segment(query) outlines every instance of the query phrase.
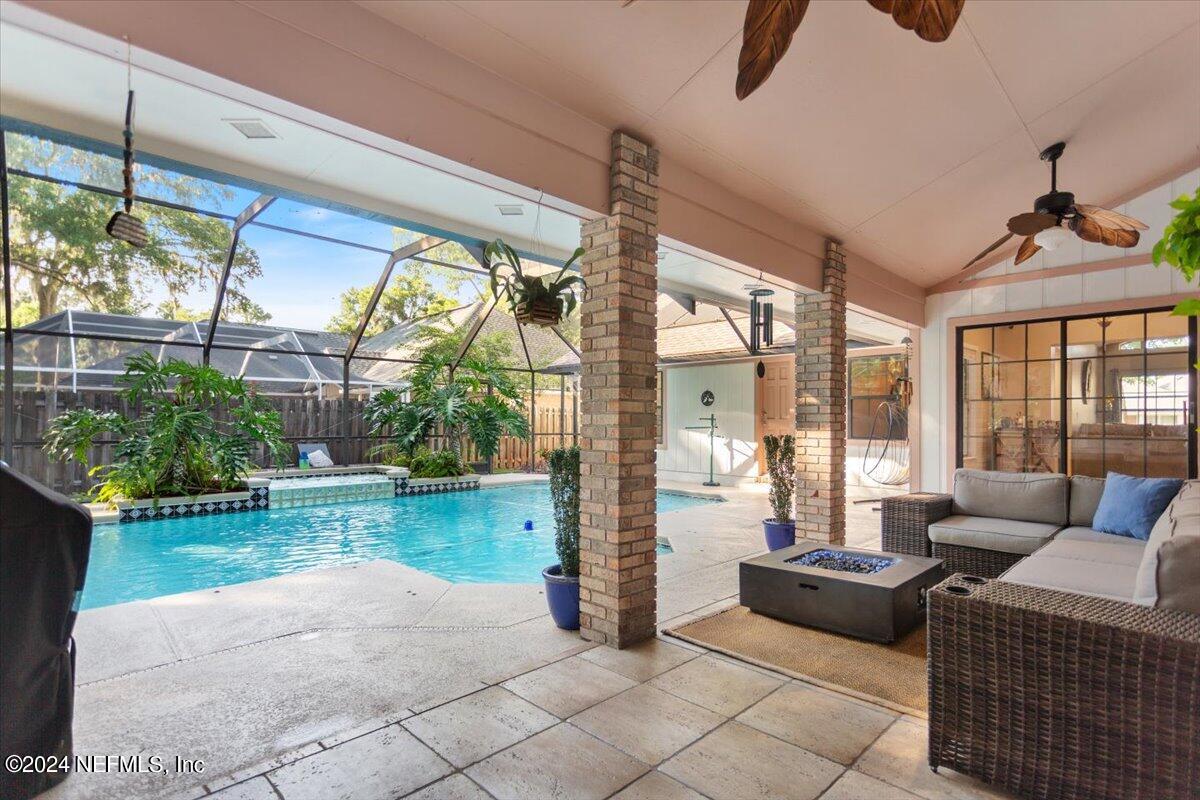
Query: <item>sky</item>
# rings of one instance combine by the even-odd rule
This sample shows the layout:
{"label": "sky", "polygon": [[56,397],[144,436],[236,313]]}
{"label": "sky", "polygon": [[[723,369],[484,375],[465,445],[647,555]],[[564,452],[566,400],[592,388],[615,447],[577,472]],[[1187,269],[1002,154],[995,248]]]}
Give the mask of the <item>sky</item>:
{"label": "sky", "polygon": [[[257,251],[263,273],[245,288],[247,295],[271,314],[270,325],[321,330],[340,307],[340,296],[347,288],[374,285],[387,261],[386,255],[253,226],[243,228],[242,242]],[[262,222],[386,249],[394,247],[393,226],[280,198],[256,219]],[[219,210],[235,214],[256,197],[255,193],[238,189],[234,199],[223,204]],[[181,299],[184,306],[193,309],[211,307],[213,295],[209,292],[196,291]],[[468,285],[459,294],[465,302],[474,299],[475,294]],[[163,293],[150,298],[151,307],[166,298]]]}
{"label": "sky", "polygon": [[[321,330],[340,309],[340,294],[352,287],[374,286],[387,260],[387,255],[250,225],[243,229],[241,242],[258,253],[262,274],[242,289],[271,316],[268,324]],[[389,250],[397,246],[397,229],[385,223],[281,198],[259,215],[257,221]],[[11,164],[30,171],[120,189],[120,161],[112,157],[66,148],[49,153],[35,145],[26,162]],[[256,191],[197,178],[195,186],[210,187],[204,209],[236,216],[259,195]],[[193,205],[154,179],[160,174],[173,181],[178,175],[142,164],[138,166],[138,193]],[[198,288],[179,298],[183,307],[196,311],[212,308],[214,287]],[[155,307],[168,298],[164,287],[149,286],[143,300],[147,307],[142,313],[153,316]],[[466,282],[457,294],[465,303],[478,298],[478,287],[487,290],[482,282]],[[402,230],[399,244],[415,240],[420,234]],[[20,138],[27,142],[39,142],[21,134],[7,133],[13,145]],[[87,172],[70,158],[84,158]],[[435,284],[442,283],[435,270],[431,277]]]}

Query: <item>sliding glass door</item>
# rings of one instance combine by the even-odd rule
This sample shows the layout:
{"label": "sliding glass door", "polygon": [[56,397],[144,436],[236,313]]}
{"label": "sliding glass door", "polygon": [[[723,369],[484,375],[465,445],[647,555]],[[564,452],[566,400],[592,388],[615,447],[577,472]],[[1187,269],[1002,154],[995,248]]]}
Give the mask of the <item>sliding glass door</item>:
{"label": "sliding glass door", "polygon": [[1111,471],[1140,476],[1195,477],[1196,445],[1194,410],[1196,401],[1196,320],[1172,315],[1168,308],[1148,311],[958,328],[957,344],[958,466],[1017,472],[1056,472],[1101,476]]}

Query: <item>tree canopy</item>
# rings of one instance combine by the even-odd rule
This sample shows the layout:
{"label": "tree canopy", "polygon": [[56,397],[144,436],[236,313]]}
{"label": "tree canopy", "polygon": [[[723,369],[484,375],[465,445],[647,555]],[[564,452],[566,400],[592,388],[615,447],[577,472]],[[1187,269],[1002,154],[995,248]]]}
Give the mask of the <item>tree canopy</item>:
{"label": "tree canopy", "polygon": [[[106,313],[138,314],[150,309],[150,298],[165,287],[168,308],[181,308],[181,298],[196,290],[212,290],[222,270],[231,235],[229,225],[220,219],[135,202],[134,214],[144,220],[149,238],[147,247],[135,248],[108,236],[104,227],[121,202],[119,198],[13,174],[10,179],[11,256],[14,267],[14,323],[25,324],[73,306]],[[6,133],[8,164],[24,170],[106,187],[120,186],[121,163],[115,158],[20,134]],[[212,207],[235,197],[232,189],[209,181],[142,166],[137,169],[139,193],[199,207]],[[260,323],[270,316],[243,292],[247,282],[261,274],[257,252],[242,244],[234,261],[225,302],[227,319]]]}
{"label": "tree canopy", "polygon": [[[368,325],[365,335],[373,336],[404,322],[447,311],[463,304],[458,294],[470,279],[469,274],[446,267],[409,260],[397,265]],[[339,298],[340,307],[325,326],[331,332],[354,333],[374,289],[373,285],[348,288]],[[477,264],[466,249],[456,242],[447,242],[423,254],[430,258],[449,263]],[[418,234],[397,227],[394,231],[394,246],[399,248],[416,239]]]}

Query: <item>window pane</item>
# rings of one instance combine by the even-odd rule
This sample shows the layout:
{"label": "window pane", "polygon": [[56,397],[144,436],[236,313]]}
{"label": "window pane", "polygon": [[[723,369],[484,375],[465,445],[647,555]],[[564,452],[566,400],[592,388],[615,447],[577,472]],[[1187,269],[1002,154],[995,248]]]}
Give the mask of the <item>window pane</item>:
{"label": "window pane", "polygon": [[1150,313],[1146,315],[1147,337],[1147,351],[1152,352],[1167,349],[1181,349],[1186,351],[1188,331],[1187,317],[1175,315],[1168,311]]}
{"label": "window pane", "polygon": [[1017,399],[1026,397],[1025,374],[1026,362],[1003,362],[996,365],[995,372],[995,380],[997,397],[1003,399]]}
{"label": "window pane", "polygon": [[1188,474],[1187,461],[1187,448],[1181,442],[1150,439],[1147,443],[1146,477],[1163,477],[1186,478]]}
{"label": "window pane", "polygon": [[1027,382],[1028,396],[1032,398],[1055,398],[1060,396],[1059,385],[1061,368],[1059,361],[1040,361],[1038,362],[1029,362],[1027,366]]}
{"label": "window pane", "polygon": [[1145,440],[1140,438],[1105,438],[1104,443],[1104,466],[1105,472],[1112,471],[1134,476],[1143,476],[1145,471]]}
{"label": "window pane", "polygon": [[1009,428],[997,431],[994,438],[995,456],[995,465],[993,469],[1008,472],[1023,472],[1026,461],[1026,436],[1023,428]]}
{"label": "window pane", "polygon": [[1106,324],[1105,335],[1105,348],[1107,353],[1112,353],[1120,351],[1128,351],[1137,352],[1141,350],[1144,336],[1145,314],[1138,314],[1113,316],[1103,319]]}
{"label": "window pane", "polygon": [[976,436],[982,436],[988,434],[991,429],[991,401],[973,401],[966,404],[963,420],[963,430],[965,435]]}
{"label": "window pane", "polygon": [[1080,399],[1068,400],[1068,435],[1072,437],[1091,438],[1097,438],[1104,435],[1104,414],[1103,403],[1094,398],[1087,401]]}
{"label": "window pane", "polygon": [[874,412],[878,402],[866,399],[853,399],[850,404],[849,429],[848,433],[850,438],[866,439],[870,436]]}
{"label": "window pane", "polygon": [[1032,323],[1027,326],[1028,330],[1027,358],[1031,360],[1044,359],[1058,359],[1060,350],[1060,324],[1057,320],[1052,322]]}
{"label": "window pane", "polygon": [[1026,356],[1025,345],[1026,326],[1022,324],[1016,325],[1004,325],[995,327],[993,342],[993,352],[999,360],[1005,361],[1024,360]]}
{"label": "window pane", "polygon": [[1098,354],[1104,340],[1104,331],[1099,317],[1083,319],[1067,320],[1067,331],[1068,357],[1084,357]]}
{"label": "window pane", "polygon": [[990,393],[986,395],[983,380],[983,367],[978,364],[964,364],[962,368],[962,397],[966,400],[990,399]]}
{"label": "window pane", "polygon": [[963,350],[963,358],[974,363],[979,363],[981,353],[993,351],[992,342],[992,327],[978,328],[964,330],[962,334]]}
{"label": "window pane", "polygon": [[1068,439],[1068,470],[1069,474],[1097,477],[1105,477],[1103,462],[1103,440],[1097,439]]}
{"label": "window pane", "polygon": [[1097,358],[1068,359],[1068,375],[1067,396],[1089,399],[1094,398],[1103,393],[1102,372],[1102,359]]}
{"label": "window pane", "polygon": [[1015,429],[1024,427],[1025,411],[1025,400],[1007,401],[997,401],[993,403],[992,421],[994,429]]}
{"label": "window pane", "polygon": [[962,451],[962,462],[964,467],[976,469],[992,469],[994,462],[992,450],[993,446],[992,436],[985,437],[964,437]]}

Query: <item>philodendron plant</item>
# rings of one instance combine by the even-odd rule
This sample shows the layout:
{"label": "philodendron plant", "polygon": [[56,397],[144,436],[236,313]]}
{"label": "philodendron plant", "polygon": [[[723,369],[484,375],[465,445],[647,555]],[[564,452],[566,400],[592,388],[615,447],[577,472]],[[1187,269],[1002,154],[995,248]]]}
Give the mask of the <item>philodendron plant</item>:
{"label": "philodendron plant", "polygon": [[569,272],[572,264],[583,255],[584,249],[579,247],[556,275],[534,276],[525,273],[518,254],[499,238],[485,247],[485,259],[489,267],[491,292],[498,299],[507,296],[510,307],[519,321],[545,325],[555,325],[572,312],[578,303],[578,295],[587,287],[581,275]]}
{"label": "philodendron plant", "polygon": [[793,506],[792,502],[795,488],[794,439],[793,435],[766,435],[764,439],[768,472],[770,481],[769,500],[773,510],[774,521],[783,523],[792,521]]}

